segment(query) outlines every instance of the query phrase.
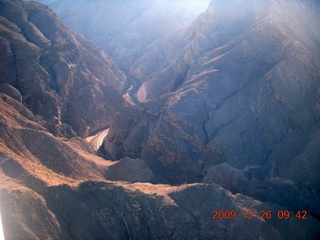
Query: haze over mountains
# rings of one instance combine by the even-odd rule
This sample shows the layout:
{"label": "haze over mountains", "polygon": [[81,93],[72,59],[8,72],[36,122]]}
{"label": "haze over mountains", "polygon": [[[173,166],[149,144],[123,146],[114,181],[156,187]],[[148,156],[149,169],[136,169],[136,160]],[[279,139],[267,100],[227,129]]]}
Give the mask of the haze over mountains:
{"label": "haze over mountains", "polygon": [[206,9],[211,0],[188,1],[190,0],[159,0],[145,1],[141,0],[131,1],[105,1],[101,0],[87,1],[74,1],[70,0],[62,1],[44,1],[38,2],[48,3],[51,8],[54,9],[63,22],[74,31],[80,33],[107,52],[110,57],[112,57],[122,69],[128,72],[130,67],[148,46],[167,36],[172,35],[190,25],[197,17],[201,13]]}
{"label": "haze over mountains", "polygon": [[[32,1],[0,0],[0,158],[1,214],[6,239],[318,239],[320,235],[320,175],[320,33],[319,4],[316,0],[294,1],[279,0],[219,1],[199,1],[189,5],[191,1],[61,1],[43,1],[53,8],[64,23],[46,6]],[[98,153],[83,139],[108,127],[110,131]],[[236,210],[236,219],[213,220],[213,210]],[[273,212],[271,219],[260,219],[261,212],[269,210]],[[290,219],[279,219],[278,211],[290,211]],[[300,211],[308,211],[307,220],[296,217]],[[254,211],[253,220],[243,215],[250,210]],[[106,53],[84,38],[99,45]]]}

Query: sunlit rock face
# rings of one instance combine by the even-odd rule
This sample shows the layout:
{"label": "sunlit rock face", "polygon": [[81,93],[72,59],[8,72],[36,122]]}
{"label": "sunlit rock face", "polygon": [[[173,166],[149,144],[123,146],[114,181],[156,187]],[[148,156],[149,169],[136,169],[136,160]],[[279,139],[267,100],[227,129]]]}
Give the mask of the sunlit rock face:
{"label": "sunlit rock face", "polygon": [[[71,239],[175,239],[192,237],[196,239],[242,239],[306,239],[319,236],[319,222],[309,214],[306,220],[294,218],[280,221],[275,217],[268,221],[257,218],[262,210],[269,209],[275,212],[285,209],[274,203],[260,201],[242,194],[233,194],[217,184],[204,184],[198,183],[175,186],[161,184],[141,183],[141,181],[152,181],[152,173],[145,163],[138,159],[125,158],[115,163],[98,158],[82,139],[76,138],[66,141],[53,136],[39,123],[34,115],[23,105],[9,95],[8,91],[0,95],[0,207],[5,239]],[[237,215],[236,219],[213,220],[212,209],[233,209]],[[243,212],[249,209],[255,213],[255,217],[249,220]],[[131,181],[139,181],[139,183],[128,183]],[[291,212],[292,217],[296,214]]]}
{"label": "sunlit rock face", "polygon": [[[319,214],[318,202],[319,197],[319,136],[320,104],[319,100],[320,56],[319,41],[320,43],[319,6],[316,1],[253,1],[212,1],[207,11],[202,15],[185,31],[166,43],[170,51],[166,52],[164,45],[156,46],[141,57],[135,71],[140,72],[153,64],[151,59],[155,59],[157,54],[163,53],[167,60],[163,69],[157,67],[137,92],[138,98],[144,102],[145,113],[138,109],[124,112],[112,125],[105,147],[116,159],[125,156],[138,157],[147,161],[152,169],[162,174],[172,183],[199,181],[216,182],[236,192],[242,191],[268,201],[278,201],[293,208],[306,207],[315,214]],[[231,173],[240,173],[239,177],[242,181],[230,181]],[[254,192],[252,186],[261,189]],[[267,193],[274,189],[274,195]]]}
{"label": "sunlit rock face", "polygon": [[119,93],[121,91],[126,78],[114,63],[106,54],[83,38],[75,35],[66,29],[54,13],[45,6],[28,2],[10,1],[2,1],[0,10],[1,54],[1,64],[0,68],[1,74],[0,83],[9,85],[22,95],[22,101],[31,111],[44,119],[52,132],[57,135],[74,135],[74,131],[82,136],[106,126],[108,122],[125,103]]}

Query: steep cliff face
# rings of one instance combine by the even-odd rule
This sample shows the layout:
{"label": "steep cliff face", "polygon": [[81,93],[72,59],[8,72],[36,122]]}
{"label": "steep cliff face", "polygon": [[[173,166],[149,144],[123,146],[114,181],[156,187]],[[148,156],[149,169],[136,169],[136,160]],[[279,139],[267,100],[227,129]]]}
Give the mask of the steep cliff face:
{"label": "steep cliff face", "polygon": [[[316,214],[320,213],[316,203],[320,200],[319,191],[319,131],[320,109],[319,101],[320,55],[319,43],[320,39],[319,4],[315,1],[213,1],[207,11],[189,28],[169,43],[167,56],[176,56],[172,61],[168,61],[162,69],[154,68],[153,76],[140,87],[137,98],[144,102],[145,110],[133,109],[132,113],[127,110],[113,123],[105,145],[106,150],[116,159],[123,156],[138,157],[148,162],[150,167],[164,176],[172,183],[178,183],[197,181],[216,182],[236,192],[245,192],[261,199],[271,201],[283,201],[282,195],[288,194],[285,205],[296,208],[304,206]],[[156,52],[164,52],[162,46],[145,54],[139,61],[138,72],[149,65]],[[237,182],[232,173],[238,173],[238,177],[245,180]],[[272,188],[275,194],[267,195]],[[253,186],[260,190],[254,191]]]}
{"label": "steep cliff face", "polygon": [[51,131],[57,135],[61,134],[72,135],[72,130],[66,124],[70,125],[75,132],[82,136],[106,126],[110,120],[125,103],[119,93],[122,89],[126,78],[108,56],[79,35],[75,35],[65,28],[53,12],[43,5],[28,2],[12,1],[1,1],[0,16],[1,48],[1,83],[8,83],[19,91],[22,95],[22,101],[32,112],[43,117]]}

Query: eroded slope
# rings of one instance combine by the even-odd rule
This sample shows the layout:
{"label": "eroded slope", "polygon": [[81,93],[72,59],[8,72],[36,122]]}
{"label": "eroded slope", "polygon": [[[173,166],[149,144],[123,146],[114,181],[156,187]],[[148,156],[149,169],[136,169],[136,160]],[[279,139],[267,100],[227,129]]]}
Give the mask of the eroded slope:
{"label": "eroded slope", "polygon": [[[112,125],[104,147],[116,159],[125,156],[138,157],[146,161],[154,172],[159,173],[171,183],[179,184],[187,182],[201,181],[218,183],[235,192],[242,192],[266,201],[275,201],[292,209],[305,208],[317,215],[320,214],[318,204],[320,198],[319,191],[319,133],[320,107],[319,103],[320,35],[318,5],[317,1],[238,1],[213,1],[206,12],[187,30],[165,44],[169,45],[167,53],[163,45],[156,46],[137,59],[136,72],[147,77],[137,94],[138,99],[145,102],[143,108],[133,107],[119,115]],[[156,66],[149,76],[151,60],[159,51],[173,57],[163,69],[160,64]]]}
{"label": "eroded slope", "polygon": [[34,113],[43,117],[51,131],[55,134],[74,135],[72,129],[81,136],[85,136],[106,126],[110,120],[125,103],[119,93],[122,89],[126,78],[107,55],[80,36],[75,35],[65,28],[54,13],[46,7],[40,4],[16,1],[1,1],[0,15],[1,47],[1,83],[8,83],[21,93],[23,103]]}

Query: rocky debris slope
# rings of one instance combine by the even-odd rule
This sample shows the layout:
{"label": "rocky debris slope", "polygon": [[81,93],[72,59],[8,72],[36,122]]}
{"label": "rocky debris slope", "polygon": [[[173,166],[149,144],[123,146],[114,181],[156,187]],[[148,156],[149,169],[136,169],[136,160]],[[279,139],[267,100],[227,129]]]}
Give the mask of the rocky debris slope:
{"label": "rocky debris slope", "polygon": [[[214,238],[225,239],[314,239],[319,233],[317,220],[309,216],[307,220],[295,218],[287,220],[278,220],[275,215],[269,220],[258,219],[260,212],[268,208],[274,214],[283,209],[275,204],[261,202],[240,194],[235,195],[215,184],[191,184],[174,187],[167,185],[154,185],[147,183],[128,184],[123,182],[89,181],[83,183],[73,184],[62,184],[54,186],[47,186],[36,191],[20,185],[2,185],[1,193],[2,213],[6,239],[144,239],[210,239]],[[234,210],[238,216],[234,219],[213,219],[213,209]],[[253,211],[252,219],[243,211]],[[291,212],[292,217],[296,214]]]}
{"label": "rocky debris slope", "polygon": [[73,130],[81,136],[85,136],[106,126],[110,120],[125,103],[119,93],[123,88],[126,78],[106,54],[79,35],[75,35],[66,29],[54,13],[42,4],[18,1],[1,1],[0,16],[0,50],[0,66],[1,78],[0,83],[9,84],[22,94],[22,102],[35,114],[43,118],[51,132],[57,135],[74,135]]}
{"label": "rocky debris slope", "polygon": [[[138,98],[145,102],[143,111],[136,107],[131,107],[118,116],[111,126],[104,148],[116,159],[126,156],[137,157],[147,162],[152,170],[160,174],[173,184],[198,181],[216,182],[235,192],[242,192],[262,200],[276,202],[293,209],[306,208],[314,214],[320,216],[318,204],[320,200],[319,188],[320,146],[319,132],[320,112],[319,98],[320,94],[320,47],[319,4],[315,1],[259,1],[252,0],[244,2],[238,1],[212,1],[207,11],[183,33],[170,42],[167,55],[176,57],[166,67],[155,71],[154,77],[145,82],[138,91]],[[142,56],[137,67],[139,71],[149,65],[155,53],[164,52],[161,46]]]}
{"label": "rocky debris slope", "polygon": [[[131,185],[126,185],[122,183],[86,182],[73,189],[67,186],[59,186],[50,188],[45,195],[48,205],[52,211],[64,220],[59,227],[68,234],[64,239],[121,239],[210,239],[214,238],[225,239],[257,239],[261,238],[272,239],[307,238],[315,236],[318,230],[316,228],[317,224],[315,220],[311,218],[305,221],[294,219],[278,224],[279,220],[265,221],[258,219],[255,215],[254,219],[245,219],[242,212],[247,209],[252,209],[257,213],[264,209],[271,209],[275,211],[282,208],[273,204],[263,203],[242,195],[234,195],[215,184],[209,185],[197,184],[183,185],[179,187],[174,187],[166,185],[155,185],[138,183]],[[235,209],[239,217],[233,220],[212,220],[212,209]],[[286,233],[282,230],[286,228]]]}

